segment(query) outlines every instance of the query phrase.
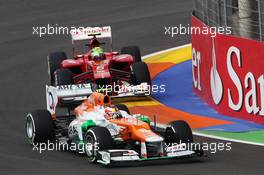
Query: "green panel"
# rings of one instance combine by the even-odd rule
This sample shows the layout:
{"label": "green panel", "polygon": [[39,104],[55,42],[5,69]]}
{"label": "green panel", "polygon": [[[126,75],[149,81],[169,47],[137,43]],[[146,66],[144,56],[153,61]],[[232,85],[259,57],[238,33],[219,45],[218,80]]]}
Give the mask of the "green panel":
{"label": "green panel", "polygon": [[147,116],[140,115],[142,116],[137,116],[137,119],[147,123],[150,125],[151,121],[149,117]]}
{"label": "green panel", "polygon": [[81,127],[84,132],[88,130],[90,127],[95,126],[96,126],[96,123],[92,120],[88,120],[84,122]]}

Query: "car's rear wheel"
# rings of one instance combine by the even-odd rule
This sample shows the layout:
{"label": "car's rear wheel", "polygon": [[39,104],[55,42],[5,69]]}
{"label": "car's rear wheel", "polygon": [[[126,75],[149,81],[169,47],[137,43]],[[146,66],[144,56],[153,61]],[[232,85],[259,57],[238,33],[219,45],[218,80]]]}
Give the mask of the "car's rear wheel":
{"label": "car's rear wheel", "polygon": [[170,143],[189,143],[193,142],[193,136],[192,131],[190,127],[187,122],[183,121],[184,120],[180,120],[178,121],[174,121],[169,123],[169,125],[166,129],[165,134],[165,142],[169,144]]}
{"label": "car's rear wheel", "polygon": [[130,113],[130,112],[127,106],[123,104],[116,104],[115,106],[120,110],[126,111],[129,115]]}
{"label": "car's rear wheel", "polygon": [[73,78],[72,72],[68,69],[57,69],[54,73],[54,84],[55,86],[66,85],[73,84],[73,80],[72,76]]}
{"label": "car's rear wheel", "polygon": [[37,110],[30,112],[26,117],[26,134],[27,138],[31,145],[32,144],[33,144],[50,141],[54,141],[55,138],[54,125],[52,117],[49,111],[45,110]]}
{"label": "car's rear wheel", "polygon": [[54,85],[54,72],[61,67],[61,62],[66,59],[67,59],[67,56],[65,52],[53,52],[55,53],[50,53],[47,59],[48,65],[48,73],[50,77],[50,84],[53,85]]}
{"label": "car's rear wheel", "polygon": [[89,129],[86,133],[84,138],[85,148],[85,152],[88,158],[89,162],[93,163],[96,162],[97,158],[99,155],[98,151],[102,150],[113,149],[114,145],[114,143],[111,135],[107,128],[101,127],[96,126]]}
{"label": "car's rear wheel", "polygon": [[150,72],[149,71],[147,64],[143,62],[136,62],[138,63],[133,63],[131,66],[131,74],[132,84],[134,85],[138,85],[145,82],[149,84],[151,84]]}
{"label": "car's rear wheel", "polygon": [[139,47],[137,46],[126,46],[128,47],[123,47],[121,50],[121,54],[128,54],[133,56],[134,58],[134,62],[140,62],[142,61],[141,57],[141,53]]}

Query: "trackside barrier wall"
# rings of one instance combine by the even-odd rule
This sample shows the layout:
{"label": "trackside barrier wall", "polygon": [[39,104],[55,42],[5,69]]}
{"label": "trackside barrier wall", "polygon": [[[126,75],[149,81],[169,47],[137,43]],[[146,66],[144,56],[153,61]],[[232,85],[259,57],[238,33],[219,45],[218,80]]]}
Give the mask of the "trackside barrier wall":
{"label": "trackside barrier wall", "polygon": [[[192,60],[193,76],[193,86],[194,92],[218,112],[225,115],[248,120],[258,123],[264,124],[264,43],[260,42],[227,35],[217,33],[214,38],[210,33],[202,32],[193,32],[192,36],[193,56]],[[194,16],[192,18],[192,26],[197,28],[198,26],[203,32],[210,28],[200,20]]]}

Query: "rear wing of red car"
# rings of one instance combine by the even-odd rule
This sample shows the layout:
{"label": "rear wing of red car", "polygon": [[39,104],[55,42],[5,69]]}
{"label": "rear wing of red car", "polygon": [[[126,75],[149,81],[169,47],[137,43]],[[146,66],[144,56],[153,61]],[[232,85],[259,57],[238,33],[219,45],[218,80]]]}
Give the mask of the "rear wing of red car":
{"label": "rear wing of red car", "polygon": [[96,35],[96,38],[112,38],[111,27],[109,26],[105,26],[103,27],[90,27],[74,29],[70,31],[70,32],[72,39],[73,44],[74,42],[75,41],[86,40],[93,39],[94,35]]}
{"label": "rear wing of red car", "polygon": [[[91,27],[81,28],[83,27],[72,29],[70,32],[72,40],[73,50],[73,56],[74,58],[76,54],[75,47],[75,42],[77,41],[92,40],[95,38],[105,39],[109,39],[110,41],[109,45],[111,52],[113,49],[112,38],[111,27],[109,26],[105,26],[103,27]],[[106,42],[101,43],[102,44]]]}

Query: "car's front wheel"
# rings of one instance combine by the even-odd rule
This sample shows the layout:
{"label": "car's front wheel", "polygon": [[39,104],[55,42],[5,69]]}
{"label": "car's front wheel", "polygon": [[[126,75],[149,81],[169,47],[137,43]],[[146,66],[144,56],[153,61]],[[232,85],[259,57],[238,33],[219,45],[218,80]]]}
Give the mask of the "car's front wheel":
{"label": "car's front wheel", "polygon": [[96,162],[97,158],[99,155],[98,151],[102,150],[113,149],[114,143],[111,135],[108,129],[104,127],[100,127],[96,126],[89,129],[86,133],[84,138],[85,148],[85,152],[88,158],[89,162],[93,163]]}
{"label": "car's front wheel", "polygon": [[143,83],[147,82],[145,83],[151,84],[151,81],[150,74],[147,64],[143,62],[136,62],[131,65],[131,80],[133,85],[138,85],[142,83]]}
{"label": "car's front wheel", "polygon": [[187,122],[183,121],[184,120],[180,120],[178,121],[174,121],[169,123],[169,125],[166,129],[165,134],[165,142],[169,144],[172,143],[178,143],[176,144],[183,143],[192,143],[193,141],[193,136],[192,131],[190,127]]}

